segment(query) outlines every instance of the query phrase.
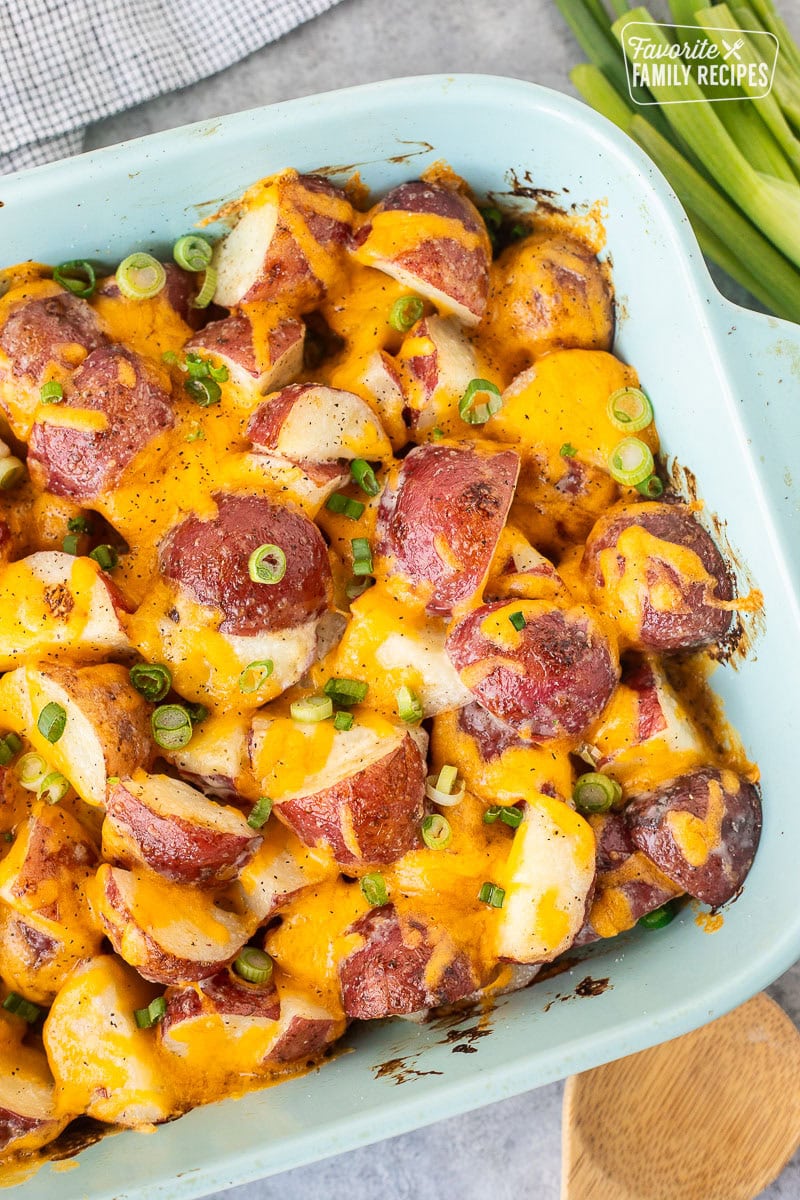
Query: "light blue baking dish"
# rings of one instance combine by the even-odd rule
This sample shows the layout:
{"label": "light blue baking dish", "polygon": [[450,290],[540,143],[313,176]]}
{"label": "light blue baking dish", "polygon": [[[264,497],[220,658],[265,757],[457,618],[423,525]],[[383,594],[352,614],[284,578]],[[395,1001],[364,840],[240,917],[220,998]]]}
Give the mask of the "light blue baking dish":
{"label": "light blue baking dish", "polygon": [[[476,1036],[474,1016],[455,1029],[390,1022],[356,1030],[345,1041],[352,1049],[311,1075],[247,1097],[196,1111],[146,1138],[128,1132],[85,1149],[74,1172],[46,1167],[15,1191],[20,1200],[192,1197],[330,1155],[514,1094],[682,1034],[726,1012],[768,984],[800,955],[800,807],[796,795],[800,653],[798,586],[800,525],[800,328],[739,309],[716,293],[682,210],[661,175],[628,139],[582,104],[551,91],[512,79],[458,75],[398,80],[295,101],[165,133],[0,181],[0,258],[6,263],[31,258],[54,262],[79,256],[115,262],[135,248],[165,248],[197,219],[262,175],[289,164],[304,170],[340,163],[345,175],[356,167],[372,189],[389,188],[443,157],[479,191],[507,190],[513,173],[571,205],[607,200],[607,230],[620,311],[617,352],[634,363],[654,400],[665,448],[693,467],[707,506],[726,521],[730,541],[765,595],[766,627],[746,665],[719,670],[715,683],[763,776],[765,815],[762,845],[742,896],[726,910],[723,928],[710,936],[697,926],[692,908],[663,932],[624,936],[572,971],[502,1000]],[[583,998],[574,988],[586,975],[610,980],[602,994]]]}

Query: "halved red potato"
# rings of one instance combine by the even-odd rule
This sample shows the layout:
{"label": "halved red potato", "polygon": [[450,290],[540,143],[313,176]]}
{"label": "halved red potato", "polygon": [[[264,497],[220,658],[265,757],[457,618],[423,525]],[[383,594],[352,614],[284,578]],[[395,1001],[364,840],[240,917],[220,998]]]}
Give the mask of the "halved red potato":
{"label": "halved red potato", "polygon": [[262,394],[291,383],[302,370],[306,327],[301,319],[276,316],[268,306],[251,305],[245,312],[235,313],[205,326],[185,344],[184,350],[210,357],[218,364],[227,367],[230,379],[248,394]]}
{"label": "halved red potato", "polygon": [[344,1009],[348,1017],[366,1020],[413,1013],[423,1009],[456,1002],[474,991],[480,982],[474,966],[464,952],[457,947],[444,929],[411,912],[398,912],[394,905],[388,904],[368,912],[350,927],[348,934],[357,936],[360,941],[338,966]]}
{"label": "halved red potato", "polygon": [[523,963],[549,962],[569,948],[583,927],[595,879],[595,836],[587,821],[562,801],[541,794],[528,797],[522,823],[517,828],[507,862],[497,883],[505,889],[504,903],[499,912],[496,947],[497,956]]}
{"label": "halved red potato", "polygon": [[575,945],[584,945],[601,938],[612,937],[634,926],[639,919],[681,894],[682,890],[663,875],[648,857],[634,846],[627,831],[624,815],[620,811],[588,817],[597,841],[597,878],[591,905],[583,928],[575,939]]}
{"label": "halved red potato", "polygon": [[301,890],[338,875],[339,869],[331,852],[326,846],[312,848],[299,839],[287,826],[278,821],[270,821],[263,828],[263,843],[240,873],[238,885],[245,909],[261,924],[295,898]]}
{"label": "halved red potato", "polygon": [[616,506],[596,523],[587,541],[583,559],[583,569],[593,602],[616,623],[621,638],[634,648],[670,652],[720,641],[732,627],[734,590],[732,572],[712,538],[686,506],[672,503],[645,502]]}
{"label": "halved red potato", "polygon": [[247,429],[247,435],[256,449],[274,453],[294,463],[329,463],[336,460],[361,458],[370,461],[384,461],[391,457],[391,447],[378,419],[366,402],[350,392],[310,383],[291,384],[266,399],[251,416]]}
{"label": "halved red potato", "polygon": [[587,606],[561,608],[548,601],[513,600],[482,605],[454,624],[447,637],[447,651],[463,682],[482,705],[500,719],[514,725],[536,740],[581,734],[603,710],[614,689],[620,671],[616,651]]}
{"label": "halved red potato", "polygon": [[521,531],[514,525],[507,523],[500,536],[484,591],[485,600],[493,600],[514,597],[533,599],[563,598],[565,594],[564,581],[550,560],[533,547]]}
{"label": "halved red potato", "polygon": [[251,719],[249,714],[231,713],[211,714],[195,728],[191,741],[180,749],[162,751],[163,757],[175,766],[182,777],[205,794],[236,804],[243,803],[244,774],[248,765],[247,745]]}
{"label": "halved red potato", "polygon": [[258,449],[243,457],[252,468],[263,475],[270,493],[279,495],[282,502],[296,506],[314,520],[333,492],[345,488],[352,482],[348,463],[344,460],[325,462],[306,460],[295,462],[287,458]]}
{"label": "halved red potato", "polygon": [[400,372],[405,402],[403,414],[406,423],[415,433],[422,434],[437,426],[445,427],[459,424],[458,404],[470,382],[481,375],[474,349],[455,319],[429,316],[416,323],[403,341],[395,361]]}
{"label": "halved red potato", "polygon": [[55,1085],[57,1110],[84,1114],[111,1124],[138,1128],[164,1121],[180,1110],[161,1060],[153,1033],[137,1027],[134,1012],[147,1006],[160,992],[115,956],[100,955],[79,964],[70,975],[54,1001],[44,1025],[43,1038]]}
{"label": "halved red potato", "polygon": [[758,848],[761,830],[761,804],[758,788],[731,770],[706,767],[678,777],[632,799],[624,811],[627,828],[634,845],[645,853],[668,879],[690,895],[714,907],[718,907],[734,897],[746,878]]}
{"label": "halved red potato", "polygon": [[406,597],[424,601],[429,614],[449,615],[481,589],[514,494],[519,465],[517,454],[483,444],[428,444],[416,447],[390,475],[381,500],[377,522],[376,570]]}
{"label": "halved red potato", "polygon": [[96,920],[118,954],[146,979],[163,984],[190,982],[215,974],[234,959],[249,937],[250,929],[240,917],[216,904],[213,898],[194,887],[174,884],[148,872],[130,871],[102,864],[90,888],[90,903]]}
{"label": "halved red potato", "polygon": [[166,351],[177,352],[196,329],[208,320],[209,310],[196,308],[193,303],[199,291],[198,277],[183,270],[171,261],[163,264],[166,275],[165,284],[161,291],[149,299],[132,298],[121,295],[115,275],[111,275],[99,281],[91,303],[109,340],[123,345],[138,355],[159,362]]}
{"label": "halved red potato", "polygon": [[426,770],[424,757],[417,742],[428,743],[424,731],[409,732],[406,726],[395,725],[376,716],[358,719],[349,730],[336,730],[330,722],[311,726],[263,713],[254,718],[251,737],[251,768],[261,791],[274,799],[276,815],[310,846],[329,846],[338,862],[344,865],[392,862],[419,844],[419,826],[424,808]]}
{"label": "halved red potato", "polygon": [[401,378],[395,359],[384,350],[376,350],[363,361],[360,383],[363,396],[370,402],[390,440],[394,450],[400,450],[408,441],[408,431],[404,417],[406,401],[403,391]]}
{"label": "halved red potato", "polygon": [[[130,684],[129,671],[116,663],[73,668],[54,664],[37,667],[20,667],[0,679],[0,724],[25,735],[52,768],[66,776],[81,798],[91,805],[104,805],[107,777],[131,775],[137,768],[149,768],[155,755],[150,726],[150,708]],[[59,740],[53,744],[40,733],[37,723],[40,713],[49,702],[59,705],[66,713],[66,726]]]}
{"label": "halved red potato", "polygon": [[291,169],[256,183],[238,201],[224,209],[221,215],[235,214],[236,222],[232,230],[216,247],[213,262],[218,274],[215,302],[224,307],[233,308],[256,301],[279,301],[297,314],[311,307],[323,297],[341,270],[343,249],[350,236],[354,213],[344,192],[320,176],[302,175]]}
{"label": "halved red potato", "polygon": [[610,350],[614,334],[614,295],[607,263],[601,263],[586,244],[566,233],[541,232],[532,234],[506,248],[494,265],[485,318],[486,332],[502,346],[504,356],[511,356],[513,370],[518,371],[548,352],[561,348],[578,347],[595,350]]}
{"label": "halved red potato", "polygon": [[276,1031],[265,1062],[276,1066],[301,1061],[311,1063],[342,1035],[347,1023],[338,1007],[330,1003],[324,1003],[323,998],[299,987],[290,982],[279,979],[280,1014]]}
{"label": "halved red potato", "polygon": [[134,868],[144,865],[172,882],[208,887],[224,884],[234,879],[257,850],[262,840],[236,809],[215,803],[187,784],[164,775],[147,775],[140,771],[133,779],[123,779],[109,788],[103,832],[103,854],[107,861]]}
{"label": "halved red potato", "polygon": [[484,223],[471,201],[456,190],[438,183],[418,180],[402,184],[390,191],[370,213],[353,237],[352,254],[359,263],[377,268],[432,302],[445,314],[453,314],[465,325],[474,326],[481,320],[488,294],[491,247]]}
{"label": "halved red potato", "polygon": [[127,611],[127,604],[119,590],[92,559],[55,551],[41,551],[0,569],[0,590],[6,602],[0,609],[0,671],[13,669],[20,662],[46,659],[57,654],[73,661],[86,662],[127,653],[131,647],[120,616]]}
{"label": "halved red potato", "polygon": [[54,1083],[45,1054],[37,1047],[20,1045],[10,1046],[0,1044],[0,1154],[14,1154],[33,1151],[45,1145],[58,1136],[75,1114],[57,1107],[54,1094]]}

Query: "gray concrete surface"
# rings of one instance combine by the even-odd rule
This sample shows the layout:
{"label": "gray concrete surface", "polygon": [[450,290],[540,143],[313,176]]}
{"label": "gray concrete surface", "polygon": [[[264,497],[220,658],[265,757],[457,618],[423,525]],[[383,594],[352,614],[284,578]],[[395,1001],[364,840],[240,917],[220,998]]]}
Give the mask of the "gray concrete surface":
{"label": "gray concrete surface", "polygon": [[[568,71],[581,57],[550,0],[507,0],[501,5],[481,0],[344,0],[338,7],[219,75],[92,126],[85,141],[88,149],[197,120],[289,98],[383,78],[447,71],[495,73],[521,77],[571,92]],[[274,1178],[218,1194],[229,1200],[350,1200],[354,1197],[411,1200],[554,1200],[559,1194],[561,1084],[555,1084],[461,1117]],[[762,1194],[762,1200],[800,1200],[800,1156],[796,1156],[779,1179]],[[769,989],[800,1024],[800,964]],[[795,0],[781,0],[782,9],[800,34],[800,4]],[[732,298],[742,298],[734,286],[722,282]]]}

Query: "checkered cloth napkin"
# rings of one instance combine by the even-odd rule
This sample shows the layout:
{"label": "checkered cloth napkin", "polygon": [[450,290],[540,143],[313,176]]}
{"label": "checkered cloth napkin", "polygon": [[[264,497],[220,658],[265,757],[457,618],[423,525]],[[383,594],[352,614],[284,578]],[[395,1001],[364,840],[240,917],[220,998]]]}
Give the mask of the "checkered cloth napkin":
{"label": "checkered cloth napkin", "polygon": [[0,0],[0,175],[79,152],[87,124],[216,73],[335,4],[339,0]]}

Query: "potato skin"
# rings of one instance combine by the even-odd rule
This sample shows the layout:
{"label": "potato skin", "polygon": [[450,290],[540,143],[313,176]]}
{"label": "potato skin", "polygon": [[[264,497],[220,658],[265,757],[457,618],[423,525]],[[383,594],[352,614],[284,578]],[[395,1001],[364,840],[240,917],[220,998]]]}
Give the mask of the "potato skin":
{"label": "potato skin", "polygon": [[67,392],[59,409],[86,409],[104,414],[108,422],[106,429],[91,431],[76,429],[42,420],[34,424],[29,447],[29,460],[34,478],[41,486],[56,494],[87,500],[113,489],[127,466],[154,436],[173,425],[174,421],[170,398],[149,366],[136,354],[118,345],[94,350],[74,374],[74,387]]}
{"label": "potato skin", "polygon": [[[290,318],[280,319],[270,327],[265,347],[261,346],[257,355],[252,312],[238,312],[209,323],[186,343],[184,350],[216,355],[228,366],[234,379],[258,391],[288,383],[290,379],[302,366],[302,351],[306,328],[301,320]],[[264,348],[268,353],[263,357]]]}
{"label": "potato skin", "polygon": [[394,906],[389,904],[371,911],[352,925],[348,932],[362,936],[364,944],[352,952],[338,967],[344,1007],[348,1017],[366,1020],[416,1012],[422,1009],[453,1003],[474,991],[480,983],[466,955],[452,944],[450,957],[435,987],[431,987],[426,980],[426,969],[434,953],[441,953],[423,919],[411,916],[400,919]]}
{"label": "potato skin", "polygon": [[[473,446],[426,444],[411,450],[383,492],[379,508],[377,528],[377,554],[380,567],[390,575],[400,575],[413,587],[419,586],[431,588],[426,607],[429,614],[447,616],[479,588],[488,570],[513,497],[520,459],[514,451],[481,452]],[[438,552],[437,543],[446,550],[447,560]]]}
{"label": "potato skin", "polygon": [[64,351],[68,347],[79,347],[85,352],[91,352],[105,345],[106,341],[92,308],[85,300],[65,292],[29,302],[14,309],[0,330],[0,348],[10,359],[12,377],[16,379],[28,378],[35,386],[43,382],[47,366],[52,362],[68,368],[77,365],[73,353]]}
{"label": "potato skin", "polygon": [[165,995],[167,1009],[159,1030],[162,1039],[167,1039],[171,1028],[188,1019],[193,1019],[206,1013],[276,1021],[281,1013],[277,988],[272,980],[266,985],[251,984],[234,974],[230,968],[225,968],[211,976],[193,983],[168,988]]}
{"label": "potato skin", "polygon": [[[518,601],[483,604],[454,625],[446,641],[447,652],[464,683],[471,689],[477,700],[497,718],[525,731],[533,740],[580,734],[601,713],[613,691],[619,672],[616,651],[586,608],[561,609],[545,601]],[[515,637],[509,616],[521,611],[526,623]],[[493,625],[502,632],[493,636]]]}
{"label": "potato skin", "polygon": [[666,877],[691,896],[714,907],[718,907],[734,897],[744,882],[758,848],[761,829],[761,804],[758,788],[730,770],[706,767],[678,777],[652,791],[634,797],[624,811],[626,826],[633,844],[643,851]]}
{"label": "potato skin", "polygon": [[[291,628],[321,615],[328,607],[332,592],[332,575],[326,547],[318,528],[300,512],[274,503],[263,496],[235,493],[215,495],[218,515],[210,521],[191,516],[167,535],[159,553],[162,573],[189,591],[199,602],[217,607],[223,614],[220,631],[242,637]],[[286,573],[277,584],[267,585],[249,579],[248,558],[261,544],[277,544],[286,553]]]}
{"label": "potato skin", "polygon": [[[669,653],[720,641],[730,629],[733,617],[730,609],[715,606],[714,600],[731,601],[734,594],[731,572],[714,541],[684,505],[666,503],[643,503],[619,506],[600,518],[587,539],[582,566],[594,603],[616,620],[627,641],[635,648]],[[704,581],[683,576],[674,565],[648,557],[641,563],[635,554],[632,567],[620,546],[620,540],[634,526],[644,530],[649,537],[666,543],[665,554],[670,554],[669,545],[691,551],[712,581],[710,587]],[[618,571],[629,571],[634,577],[639,613],[632,612],[630,603],[620,597],[620,579],[607,578],[600,555],[616,548]],[[678,595],[678,604],[667,612],[654,598],[655,588],[662,592],[664,581]]]}

